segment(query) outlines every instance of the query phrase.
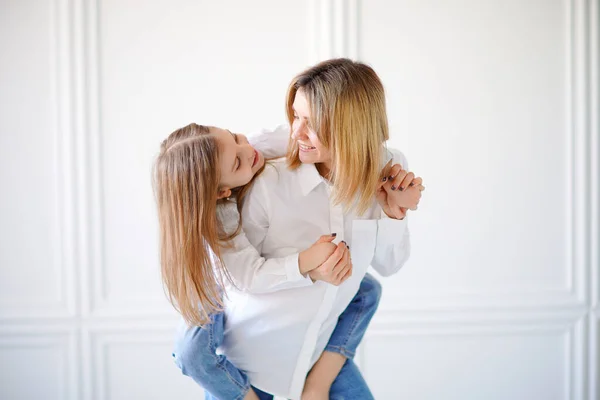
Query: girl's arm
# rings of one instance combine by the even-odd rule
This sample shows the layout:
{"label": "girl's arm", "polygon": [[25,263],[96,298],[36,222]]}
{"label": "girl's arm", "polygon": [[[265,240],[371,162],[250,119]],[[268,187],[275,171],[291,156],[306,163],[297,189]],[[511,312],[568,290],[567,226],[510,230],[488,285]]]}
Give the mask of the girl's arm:
{"label": "girl's arm", "polygon": [[[331,242],[334,236],[323,236],[312,246],[306,250],[283,257],[267,259],[261,256],[262,244],[268,231],[269,221],[266,192],[263,182],[259,179],[251,190],[252,194],[247,196],[244,211],[244,226],[253,239],[255,246],[251,243],[243,230],[232,240],[231,247],[222,249],[221,256],[229,275],[239,290],[255,293],[266,293],[289,288],[308,286],[314,284],[308,273],[325,262],[337,247]],[[227,233],[231,233],[237,228],[239,217],[236,203],[229,203],[219,207],[219,216]]]}
{"label": "girl's arm", "polygon": [[261,152],[266,159],[278,158],[286,155],[290,134],[290,127],[287,125],[281,125],[272,130],[263,130],[260,134],[249,136],[248,139],[251,145]]}

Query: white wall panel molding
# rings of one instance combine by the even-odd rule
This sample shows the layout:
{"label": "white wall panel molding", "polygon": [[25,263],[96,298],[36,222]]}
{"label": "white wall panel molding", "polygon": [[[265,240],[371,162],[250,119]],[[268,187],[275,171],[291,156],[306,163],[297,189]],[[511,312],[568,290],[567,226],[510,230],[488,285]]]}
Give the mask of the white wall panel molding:
{"label": "white wall panel molding", "polygon": [[588,18],[589,30],[588,36],[590,39],[588,44],[589,54],[589,95],[590,163],[590,203],[591,207],[590,214],[590,258],[591,280],[590,278],[592,306],[597,308],[600,304],[600,133],[599,116],[600,104],[599,100],[600,94],[600,83],[599,79],[600,59],[600,29],[599,25],[600,1],[592,0],[589,4]]}
{"label": "white wall panel molding", "polygon": [[310,22],[309,31],[311,35],[310,42],[314,45],[311,54],[311,63],[315,63],[329,58],[346,57],[353,59],[358,59],[359,0],[310,0],[309,15]]}
{"label": "white wall panel molding", "polygon": [[100,100],[101,96],[100,49],[100,39],[99,30],[102,29],[99,12],[101,5],[98,0],[78,0],[76,4],[78,23],[81,35],[77,43],[78,55],[78,74],[79,90],[77,94],[80,117],[78,121],[80,174],[78,180],[83,189],[79,194],[82,205],[80,216],[80,234],[79,244],[82,267],[80,288],[82,295],[83,314],[104,317],[145,316],[168,316],[173,312],[164,298],[142,299],[132,298],[117,302],[107,296],[107,285],[105,244],[103,240],[105,234],[103,194],[103,150],[101,137],[101,117]]}
{"label": "white wall panel molding", "polygon": [[599,270],[598,251],[600,240],[598,234],[599,217],[598,208],[599,199],[598,124],[598,40],[597,1],[573,0],[565,3],[564,15],[565,24],[567,72],[564,80],[567,92],[565,138],[567,191],[565,189],[566,218],[565,225],[567,229],[565,237],[566,260],[565,271],[565,289],[543,289],[536,286],[515,288],[501,287],[482,290],[466,288],[449,287],[447,291],[429,291],[420,289],[386,294],[381,308],[391,310],[395,309],[420,311],[433,310],[448,310],[507,309],[560,307],[570,309],[598,303]]}
{"label": "white wall panel molding", "polygon": [[361,351],[361,367],[368,380],[370,371],[364,367],[368,365],[369,343],[386,338],[400,342],[414,338],[438,337],[442,340],[454,337],[483,337],[488,336],[499,337],[506,336],[515,337],[533,335],[564,335],[564,348],[566,365],[564,380],[566,388],[565,398],[577,400],[586,398],[587,384],[585,362],[586,357],[590,350],[585,339],[585,317],[576,318],[563,316],[552,320],[541,321],[537,320],[529,321],[518,318],[511,320],[492,322],[467,321],[427,322],[419,321],[403,322],[399,320],[383,323],[374,321],[366,335]]}
{"label": "white wall panel molding", "polygon": [[[54,360],[58,363],[53,365],[46,365],[30,366],[34,369],[50,367],[58,372],[57,393],[45,393],[45,398],[51,398],[73,400],[80,398],[79,391],[78,360],[77,355],[78,347],[75,334],[71,331],[60,328],[48,327],[41,329],[24,326],[13,326],[0,328],[0,358],[5,349],[11,351],[18,349],[35,352],[35,350],[56,352]],[[34,385],[37,383],[28,381],[26,377],[27,371],[23,369],[24,385]],[[0,389],[1,394],[4,389]],[[13,364],[12,368],[17,367]]]}
{"label": "white wall panel molding", "polygon": [[99,113],[98,28],[98,2],[94,0],[80,0],[76,2],[78,26],[82,39],[77,42],[77,47],[79,54],[79,72],[78,77],[81,89],[78,93],[80,119],[78,120],[80,173],[78,179],[83,188],[79,195],[83,206],[80,215],[80,254],[82,258],[81,279],[80,289],[82,294],[82,305],[84,315],[89,315],[101,296],[103,285],[103,261],[104,257],[102,239],[103,235],[100,154],[102,150],[99,138]]}
{"label": "white wall panel molding", "polygon": [[588,359],[588,391],[590,400],[597,399],[600,394],[600,325],[600,312],[596,312],[591,314],[589,318],[589,333],[588,340],[589,344]]}
{"label": "white wall panel molding", "polygon": [[568,281],[570,290],[581,303],[589,302],[588,283],[591,279],[589,266],[592,260],[593,252],[590,240],[592,215],[591,200],[598,183],[590,180],[594,173],[592,173],[593,155],[590,151],[592,141],[591,128],[592,113],[598,113],[591,110],[590,93],[590,72],[592,65],[592,56],[589,44],[590,23],[588,19],[590,3],[584,0],[573,0],[568,3],[566,15],[568,34],[567,49],[569,58],[567,83],[568,91],[567,113],[568,117],[566,129],[568,133],[566,146],[568,153],[569,167],[569,185],[571,190],[567,192],[568,220],[570,239],[567,252],[570,263]]}
{"label": "white wall panel molding", "polygon": [[[74,228],[75,224],[73,182],[74,167],[73,160],[73,140],[71,118],[71,92],[70,75],[71,69],[70,48],[70,27],[68,2],[64,0],[51,0],[48,5],[49,33],[45,39],[49,42],[49,70],[53,125],[50,130],[54,135],[54,147],[46,150],[54,153],[55,165],[53,164],[54,192],[48,194],[51,198],[50,202],[55,205],[51,235],[52,259],[47,260],[47,268],[52,271],[52,280],[42,283],[53,287],[54,294],[53,298],[38,296],[31,292],[26,300],[0,297],[0,319],[39,318],[66,317],[76,314],[76,306],[74,286],[75,280],[74,247]],[[31,243],[31,251],[35,251],[35,244]]]}
{"label": "white wall panel molding", "polygon": [[[125,324],[116,324],[112,326],[97,327],[84,330],[84,351],[87,356],[88,364],[85,369],[88,375],[86,379],[85,397],[90,399],[99,400],[109,399],[113,390],[119,388],[111,388],[111,380],[109,376],[111,369],[109,352],[117,346],[163,346],[167,349],[172,349],[176,325],[172,324],[154,323],[137,324],[133,327]],[[170,350],[164,354],[164,358],[170,358]],[[180,374],[173,365],[173,373]],[[187,378],[182,378],[185,383],[190,383]]]}

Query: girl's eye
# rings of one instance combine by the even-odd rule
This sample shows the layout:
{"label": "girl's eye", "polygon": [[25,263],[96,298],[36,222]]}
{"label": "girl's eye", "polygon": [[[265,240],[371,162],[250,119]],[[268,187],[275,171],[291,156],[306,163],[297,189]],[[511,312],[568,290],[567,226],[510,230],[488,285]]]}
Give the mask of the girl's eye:
{"label": "girl's eye", "polygon": [[239,170],[241,163],[241,161],[239,157],[237,157],[237,164],[236,171]]}
{"label": "girl's eye", "polygon": [[300,118],[296,115],[294,115],[294,120],[298,120]]}

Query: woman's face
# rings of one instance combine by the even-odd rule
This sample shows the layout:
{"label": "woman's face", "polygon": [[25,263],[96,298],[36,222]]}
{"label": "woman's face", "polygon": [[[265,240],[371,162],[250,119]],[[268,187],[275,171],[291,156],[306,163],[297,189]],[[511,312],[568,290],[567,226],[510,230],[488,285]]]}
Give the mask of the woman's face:
{"label": "woman's face", "polygon": [[316,132],[309,128],[310,106],[301,88],[296,93],[293,105],[294,115],[294,120],[292,126],[292,138],[297,141],[299,148],[299,157],[301,162],[313,164],[318,163],[322,163],[329,168],[331,161],[331,155],[329,151],[320,141]]}
{"label": "woman's face", "polygon": [[248,183],[252,178],[263,166],[265,161],[263,155],[249,144],[246,136],[239,134],[235,134],[227,130],[214,127],[210,127],[210,134],[216,138],[220,148],[220,168],[221,172],[219,198],[225,197],[229,197],[231,189],[242,186]]}

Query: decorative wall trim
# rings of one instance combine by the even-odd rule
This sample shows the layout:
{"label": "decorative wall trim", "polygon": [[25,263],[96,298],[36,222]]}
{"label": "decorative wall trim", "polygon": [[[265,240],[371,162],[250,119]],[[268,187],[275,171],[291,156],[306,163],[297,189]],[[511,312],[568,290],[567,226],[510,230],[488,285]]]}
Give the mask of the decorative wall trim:
{"label": "decorative wall trim", "polygon": [[48,16],[50,28],[49,37],[51,58],[50,63],[50,83],[54,112],[55,146],[49,150],[55,152],[55,162],[53,166],[55,179],[55,190],[51,195],[56,206],[53,217],[53,226],[52,239],[53,257],[49,262],[53,272],[53,280],[46,283],[55,287],[57,298],[42,298],[37,302],[29,302],[20,304],[13,302],[0,303],[0,319],[41,318],[68,317],[76,314],[76,302],[74,297],[75,275],[74,252],[74,215],[73,211],[75,207],[73,191],[73,139],[71,123],[71,115],[70,54],[69,36],[70,36],[69,12],[66,0],[51,0],[49,6],[50,12]]}
{"label": "decorative wall trim", "polygon": [[9,328],[3,327],[0,330],[0,349],[6,347],[11,349],[20,348],[24,348],[55,349],[61,353],[60,363],[54,367],[59,371],[60,378],[58,398],[68,400],[74,400],[80,398],[79,393],[77,358],[77,345],[75,337],[72,331],[66,331],[54,328],[34,329],[27,327],[14,326]]}
{"label": "decorative wall trim", "polygon": [[[399,323],[387,325],[374,326],[367,332],[362,348],[367,348],[370,341],[385,337],[394,337],[400,341],[407,337],[416,336],[422,337],[427,336],[482,336],[527,335],[545,333],[565,333],[565,346],[567,365],[565,375],[566,389],[565,398],[580,400],[585,400],[585,359],[587,352],[587,345],[585,340],[584,323],[585,318],[559,318],[555,320],[539,321],[527,321],[519,318],[512,320],[506,320],[495,323],[487,323],[483,324],[473,321],[468,323],[455,321],[447,323],[433,323],[425,324],[421,322]],[[366,361],[364,358],[368,351],[363,350],[362,369],[368,379],[368,373],[364,367]]]}
{"label": "decorative wall trim", "polygon": [[86,387],[87,398],[97,400],[107,400],[110,392],[108,377],[108,366],[107,351],[112,344],[164,344],[173,345],[174,329],[175,325],[168,325],[153,323],[139,325],[133,328],[122,325],[116,325],[112,327],[102,327],[86,330],[84,334],[86,336],[85,343],[89,347],[85,350],[89,356],[87,359],[89,363],[87,367],[88,372],[94,371],[88,378],[88,383],[91,386]]}
{"label": "decorative wall trim", "polygon": [[311,36],[310,41],[313,45],[310,58],[313,64],[326,59],[340,57],[347,57],[353,59],[358,59],[359,4],[359,0],[311,0],[309,8],[309,31]]}

